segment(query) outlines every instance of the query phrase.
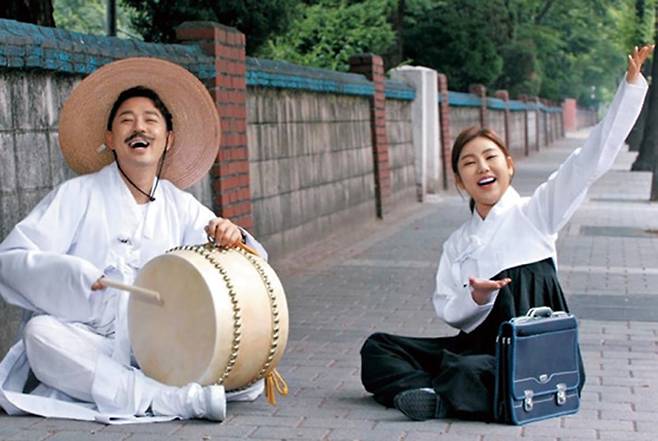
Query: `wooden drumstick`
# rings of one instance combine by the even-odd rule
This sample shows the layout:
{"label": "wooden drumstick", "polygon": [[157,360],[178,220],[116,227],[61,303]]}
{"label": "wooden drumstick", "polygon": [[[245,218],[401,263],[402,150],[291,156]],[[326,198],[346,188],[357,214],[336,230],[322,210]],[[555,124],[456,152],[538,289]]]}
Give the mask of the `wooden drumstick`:
{"label": "wooden drumstick", "polygon": [[135,295],[141,300],[158,305],[163,305],[164,302],[162,300],[160,294],[156,291],[132,285],[125,284],[114,280],[103,277],[101,283],[109,287],[110,287],[130,292],[132,296]]}

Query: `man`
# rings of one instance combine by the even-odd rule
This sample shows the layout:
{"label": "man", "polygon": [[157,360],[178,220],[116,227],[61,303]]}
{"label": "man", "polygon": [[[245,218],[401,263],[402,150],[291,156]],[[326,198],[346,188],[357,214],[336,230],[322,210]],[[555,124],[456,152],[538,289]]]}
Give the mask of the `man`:
{"label": "man", "polygon": [[[83,175],[61,184],[42,200],[24,220],[17,224],[0,246],[0,295],[8,302],[26,310],[21,337],[0,364],[0,406],[9,414],[29,413],[43,416],[114,422],[168,420],[178,417],[224,420],[226,410],[224,386],[191,384],[180,388],[163,385],[140,372],[131,356],[127,327],[127,293],[107,288],[102,280],[106,277],[132,284],[139,269],[152,258],[178,245],[204,243],[210,236],[218,245],[230,247],[244,240],[266,258],[266,252],[254,238],[227,219],[218,218],[191,195],[180,190],[200,180],[212,166],[219,144],[219,120],[215,106],[204,86],[185,69],[163,60],[136,58],[113,62],[81,81],[62,108],[59,127],[62,152],[70,167]],[[252,401],[263,391],[262,382],[227,398]]]}

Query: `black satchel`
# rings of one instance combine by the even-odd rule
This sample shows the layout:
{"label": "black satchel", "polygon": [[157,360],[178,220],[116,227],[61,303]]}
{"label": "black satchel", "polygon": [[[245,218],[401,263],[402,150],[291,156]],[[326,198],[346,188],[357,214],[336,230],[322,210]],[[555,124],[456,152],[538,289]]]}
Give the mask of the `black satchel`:
{"label": "black satchel", "polygon": [[575,317],[562,311],[554,312],[548,307],[531,308],[526,316],[516,317],[500,325],[496,345],[496,382],[494,400],[494,416],[496,420],[503,423],[519,425],[558,416],[576,413],[579,408],[579,387],[582,377],[580,369],[578,343],[578,325]]}

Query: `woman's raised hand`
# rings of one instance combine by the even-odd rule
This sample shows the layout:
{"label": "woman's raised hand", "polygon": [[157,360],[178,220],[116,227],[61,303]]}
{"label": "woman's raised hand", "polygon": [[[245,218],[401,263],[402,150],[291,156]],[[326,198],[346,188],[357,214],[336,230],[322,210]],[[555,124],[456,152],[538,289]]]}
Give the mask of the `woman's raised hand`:
{"label": "woman's raised hand", "polygon": [[654,45],[646,45],[638,49],[637,45],[633,50],[632,53],[628,55],[628,63],[626,79],[629,83],[633,83],[637,77],[641,70],[643,64],[649,56],[653,53]]}
{"label": "woman's raised hand", "polygon": [[483,305],[489,302],[490,295],[496,290],[500,289],[506,286],[511,282],[511,278],[506,278],[499,280],[478,279],[470,276],[469,280],[469,284],[471,288],[471,294],[474,301],[479,305]]}

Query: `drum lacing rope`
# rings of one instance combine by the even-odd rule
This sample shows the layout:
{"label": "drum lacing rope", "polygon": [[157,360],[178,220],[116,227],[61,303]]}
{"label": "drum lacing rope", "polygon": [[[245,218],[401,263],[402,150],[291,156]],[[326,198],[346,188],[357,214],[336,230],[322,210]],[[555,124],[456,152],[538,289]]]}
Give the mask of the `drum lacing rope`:
{"label": "drum lacing rope", "polygon": [[282,396],[288,396],[288,387],[286,382],[279,372],[275,369],[273,369],[265,376],[265,393],[267,401],[272,405],[276,405],[276,391]]}

